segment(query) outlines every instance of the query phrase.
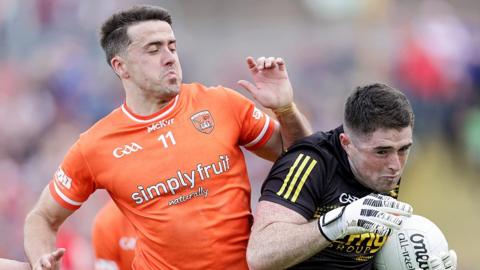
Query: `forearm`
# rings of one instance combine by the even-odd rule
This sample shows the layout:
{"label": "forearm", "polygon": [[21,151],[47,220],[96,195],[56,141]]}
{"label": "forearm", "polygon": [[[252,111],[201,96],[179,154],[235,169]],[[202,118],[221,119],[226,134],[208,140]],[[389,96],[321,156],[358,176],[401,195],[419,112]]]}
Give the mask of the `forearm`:
{"label": "forearm", "polygon": [[56,247],[56,235],[59,228],[51,225],[45,217],[36,211],[32,211],[27,217],[25,221],[24,234],[24,246],[27,257],[30,263],[33,264],[43,255],[55,251]]}
{"label": "forearm", "polygon": [[5,259],[0,259],[0,270],[31,270],[31,267],[29,263],[23,262]]}
{"label": "forearm", "polygon": [[299,225],[299,224],[279,222],[271,224],[253,234],[249,241],[247,252],[247,260],[251,269],[255,270],[274,269],[284,269],[297,264],[307,259],[328,246],[331,243],[323,237],[318,229],[317,220],[307,223]]}
{"label": "forearm", "polygon": [[294,103],[292,103],[284,107],[273,110],[280,124],[280,130],[283,141],[283,147],[287,148],[296,140],[301,138],[312,134],[312,129],[309,122],[306,118],[298,109]]}

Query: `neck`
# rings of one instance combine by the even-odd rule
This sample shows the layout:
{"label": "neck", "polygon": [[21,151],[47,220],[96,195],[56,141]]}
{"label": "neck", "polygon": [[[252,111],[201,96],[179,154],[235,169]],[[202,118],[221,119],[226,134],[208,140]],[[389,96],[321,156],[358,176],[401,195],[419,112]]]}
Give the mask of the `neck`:
{"label": "neck", "polygon": [[153,93],[149,93],[141,90],[130,90],[127,88],[125,88],[126,96],[126,104],[131,111],[136,114],[142,116],[147,116],[153,114],[157,112],[166,106],[175,96],[172,97],[168,96],[168,97]]}

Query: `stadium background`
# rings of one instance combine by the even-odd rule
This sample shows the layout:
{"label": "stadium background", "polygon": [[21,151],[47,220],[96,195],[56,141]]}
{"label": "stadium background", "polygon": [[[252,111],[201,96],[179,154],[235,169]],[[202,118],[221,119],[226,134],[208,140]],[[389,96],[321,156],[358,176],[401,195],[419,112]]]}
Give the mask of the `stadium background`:
{"label": "stadium background", "polygon": [[[24,260],[22,228],[25,216],[52,175],[68,148],[82,131],[124,101],[121,85],[107,65],[98,42],[98,29],[102,21],[114,11],[138,3],[160,4],[172,12],[180,57],[186,82],[198,81],[208,85],[222,85],[241,90],[236,84],[237,79],[250,79],[244,62],[246,56],[281,56],[286,59],[297,102],[317,130],[333,128],[341,119],[344,99],[356,85],[377,81],[386,82],[406,92],[410,98],[417,116],[414,146],[401,189],[400,198],[413,204],[416,212],[436,222],[446,235],[451,247],[457,250],[461,270],[480,269],[478,259],[480,240],[478,229],[480,225],[480,62],[480,2],[473,0],[466,1],[318,0],[291,1],[285,0],[242,1],[224,0],[131,1],[123,0],[0,0],[0,191],[0,257]],[[68,248],[64,269],[92,269],[90,238],[91,221],[95,213],[107,199],[105,191],[99,191],[62,227],[60,243]],[[254,208],[259,194],[259,187],[271,164],[248,155],[249,171],[253,184],[252,201]]]}

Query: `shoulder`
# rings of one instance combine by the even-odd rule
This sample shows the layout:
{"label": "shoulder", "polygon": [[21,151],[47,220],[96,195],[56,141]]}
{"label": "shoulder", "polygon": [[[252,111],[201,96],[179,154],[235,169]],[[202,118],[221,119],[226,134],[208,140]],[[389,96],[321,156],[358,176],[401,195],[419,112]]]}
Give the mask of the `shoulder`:
{"label": "shoulder", "polygon": [[285,154],[303,152],[307,152],[315,154],[317,156],[323,157],[327,157],[331,156],[328,145],[329,143],[327,133],[323,132],[317,132],[311,135],[300,139],[294,142],[289,148]]}
{"label": "shoulder", "polygon": [[112,131],[113,127],[117,126],[119,122],[121,122],[123,118],[122,116],[121,107],[118,107],[111,112],[107,115],[103,117],[93,124],[93,125],[80,135],[81,140],[91,140],[101,136]]}

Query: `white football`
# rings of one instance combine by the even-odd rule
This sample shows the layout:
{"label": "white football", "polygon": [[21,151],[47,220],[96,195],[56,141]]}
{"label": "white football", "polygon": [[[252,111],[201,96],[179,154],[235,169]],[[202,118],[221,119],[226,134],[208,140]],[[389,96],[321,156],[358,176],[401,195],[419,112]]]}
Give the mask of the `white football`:
{"label": "white football", "polygon": [[401,270],[428,269],[428,262],[429,255],[438,255],[443,252],[448,252],[448,243],[445,237],[439,228],[431,221],[424,217],[416,215],[403,219],[402,229],[394,231],[377,254],[375,260],[375,266],[377,270]]}

